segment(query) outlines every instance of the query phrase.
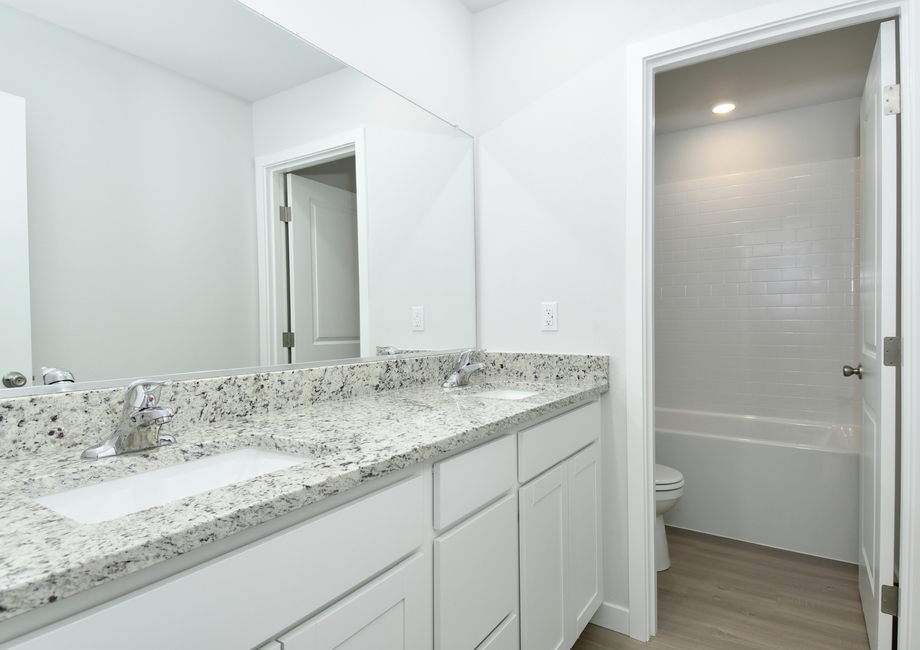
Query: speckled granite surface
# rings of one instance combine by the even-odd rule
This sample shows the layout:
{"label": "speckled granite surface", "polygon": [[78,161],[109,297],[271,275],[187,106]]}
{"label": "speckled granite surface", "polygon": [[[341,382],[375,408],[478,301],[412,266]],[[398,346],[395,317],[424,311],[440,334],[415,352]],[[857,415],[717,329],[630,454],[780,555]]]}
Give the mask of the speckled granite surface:
{"label": "speckled granite surface", "polygon": [[[151,453],[80,462],[79,449],[98,440],[120,409],[119,391],[98,391],[0,401],[6,455],[0,485],[0,621],[171,558],[370,480],[478,440],[608,389],[607,356],[484,354],[487,369],[469,387],[446,392],[438,388],[454,358],[444,355],[417,360],[390,360],[365,364],[232,377],[179,384],[169,388],[180,425],[170,430],[180,437],[177,445]],[[308,455],[309,461],[293,467],[99,524],[79,524],[35,503],[32,498],[253,445]],[[474,397],[473,393],[494,388],[515,388],[541,391],[534,397],[512,401]]]}

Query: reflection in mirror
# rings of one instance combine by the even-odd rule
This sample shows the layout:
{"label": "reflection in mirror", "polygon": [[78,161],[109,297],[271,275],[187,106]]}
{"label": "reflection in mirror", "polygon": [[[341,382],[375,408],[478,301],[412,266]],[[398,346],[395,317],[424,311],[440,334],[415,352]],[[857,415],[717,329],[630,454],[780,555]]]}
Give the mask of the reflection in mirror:
{"label": "reflection in mirror", "polygon": [[[0,332],[0,375],[17,370],[41,384],[40,366],[67,367],[80,382],[374,355],[378,345],[428,351],[475,345],[472,138],[231,0],[92,0],[76,4],[57,0],[3,0],[0,10],[0,100],[0,131],[22,133],[22,121],[8,105],[25,105],[25,159],[0,152],[2,169],[18,166],[20,175],[3,173],[0,241],[18,253],[19,306],[4,320],[25,325],[26,343],[5,341],[9,327]],[[16,177],[28,196],[14,211]],[[291,221],[281,221],[282,206],[291,206]]]}

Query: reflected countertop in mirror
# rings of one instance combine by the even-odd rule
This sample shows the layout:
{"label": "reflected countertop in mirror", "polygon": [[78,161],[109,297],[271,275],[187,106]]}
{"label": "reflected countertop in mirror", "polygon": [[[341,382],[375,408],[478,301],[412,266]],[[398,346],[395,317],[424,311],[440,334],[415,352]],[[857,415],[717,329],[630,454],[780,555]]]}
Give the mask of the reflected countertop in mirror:
{"label": "reflected countertop in mirror", "polygon": [[[475,346],[475,307],[472,138],[233,0],[141,0],[126,4],[112,1],[7,0],[0,5],[0,95],[25,106],[22,118],[0,109],[0,127],[25,136],[25,205],[0,212],[0,234],[27,230],[27,244],[17,246],[18,272],[8,275],[0,291],[28,291],[28,307],[6,317],[24,324],[27,343],[0,334],[0,375],[16,369],[41,384],[40,366],[66,367],[81,382],[374,356],[381,345],[419,351]],[[282,221],[284,206],[291,206],[292,220]]]}

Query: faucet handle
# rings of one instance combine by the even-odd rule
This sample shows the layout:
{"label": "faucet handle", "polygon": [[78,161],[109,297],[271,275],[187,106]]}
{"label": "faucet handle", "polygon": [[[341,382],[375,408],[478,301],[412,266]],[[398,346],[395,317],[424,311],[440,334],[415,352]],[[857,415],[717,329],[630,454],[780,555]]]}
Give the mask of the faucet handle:
{"label": "faucet handle", "polygon": [[478,352],[483,351],[477,348],[468,348],[460,351],[456,364],[455,370],[459,370],[467,365],[470,361],[471,357],[474,352]]}
{"label": "faucet handle", "polygon": [[476,350],[476,348],[467,348],[464,350],[460,350],[460,353],[457,357],[457,364],[454,370],[458,370],[470,362],[470,358]]}
{"label": "faucet handle", "polygon": [[160,397],[160,392],[163,386],[171,385],[173,381],[154,378],[141,378],[132,382],[126,387],[125,402],[124,408],[126,413],[143,408],[150,408],[156,405]]}

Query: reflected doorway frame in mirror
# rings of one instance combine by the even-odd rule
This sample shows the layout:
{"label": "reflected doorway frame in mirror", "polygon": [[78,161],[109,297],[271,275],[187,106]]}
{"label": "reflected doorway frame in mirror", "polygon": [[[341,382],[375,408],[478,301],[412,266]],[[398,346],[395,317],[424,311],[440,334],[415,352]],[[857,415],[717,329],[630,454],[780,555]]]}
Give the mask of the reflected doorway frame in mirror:
{"label": "reflected doorway frame in mirror", "polygon": [[359,306],[361,357],[371,357],[369,323],[369,284],[368,279],[366,149],[364,128],[340,134],[340,135],[277,152],[256,159],[257,242],[258,250],[260,328],[260,364],[265,365],[278,365],[286,362],[285,349],[282,345],[282,334],[285,330],[287,303],[283,298],[286,290],[283,239],[283,225],[278,217],[281,206],[285,205],[285,174],[306,167],[354,156],[356,173],[358,253]]}

